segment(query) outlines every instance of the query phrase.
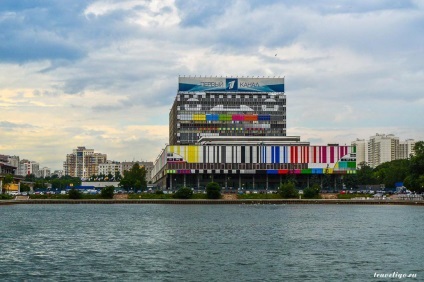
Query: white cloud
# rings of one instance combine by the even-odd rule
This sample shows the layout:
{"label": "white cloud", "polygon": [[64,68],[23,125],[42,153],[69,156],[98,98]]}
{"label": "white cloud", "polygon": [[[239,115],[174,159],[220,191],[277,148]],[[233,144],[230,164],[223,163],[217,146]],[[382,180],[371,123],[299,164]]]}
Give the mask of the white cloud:
{"label": "white cloud", "polygon": [[[348,143],[357,138],[367,138],[376,133],[392,133],[402,138],[424,139],[424,132],[421,118],[424,114],[424,101],[422,97],[424,73],[422,51],[423,42],[424,8],[420,2],[398,4],[382,1],[372,4],[367,1],[360,1],[346,5],[330,0],[323,0],[313,4],[308,1],[226,1],[220,2],[170,1],[96,1],[88,5],[83,2],[63,8],[63,4],[17,10],[13,7],[0,14],[0,28],[5,31],[2,35],[10,44],[0,48],[0,110],[2,117],[0,153],[19,155],[39,162],[54,169],[60,169],[67,154],[80,145],[107,154],[113,160],[154,159],[168,140],[168,114],[176,94],[178,75],[269,76],[286,76],[287,101],[287,131],[289,135],[300,135],[303,139],[326,143]],[[29,44],[24,53],[16,55],[13,48],[22,43]],[[29,30],[40,36],[27,37]],[[11,130],[14,124],[18,130]]]}

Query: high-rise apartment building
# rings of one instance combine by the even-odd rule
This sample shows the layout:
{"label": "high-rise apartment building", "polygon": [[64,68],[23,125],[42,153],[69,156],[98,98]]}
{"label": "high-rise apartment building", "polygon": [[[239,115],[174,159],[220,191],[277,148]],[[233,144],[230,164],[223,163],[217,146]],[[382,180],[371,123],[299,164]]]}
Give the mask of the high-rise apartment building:
{"label": "high-rise apartment building", "polygon": [[232,136],[286,136],[286,96],[284,92],[284,78],[242,78],[212,77],[179,77],[179,83],[178,92],[170,112],[169,145],[186,145],[195,144],[201,137]]}
{"label": "high-rise apartment building", "polygon": [[53,175],[57,175],[58,178],[60,178],[65,175],[63,170],[55,170],[54,172],[53,170]]}
{"label": "high-rise apartment building", "polygon": [[401,159],[409,159],[411,155],[415,155],[415,152],[414,147],[416,142],[412,139],[408,139],[404,141],[400,141],[399,143],[398,158]]}
{"label": "high-rise apartment building", "polygon": [[87,149],[84,147],[77,147],[71,154],[67,154],[66,159],[63,165],[65,175],[69,175],[74,177],[78,177],[82,179],[85,179],[93,175],[98,175],[98,165],[106,162],[107,158],[107,154],[94,153],[94,149]]}
{"label": "high-rise apartment building", "polygon": [[45,178],[51,176],[51,172],[50,168],[46,167],[43,167],[43,168],[39,170],[39,177]]}
{"label": "high-rise apartment building", "polygon": [[361,164],[362,163],[367,163],[368,159],[368,142],[364,139],[358,139],[356,140],[351,142],[351,145],[355,147],[356,149],[356,161],[357,165]]}
{"label": "high-rise apartment building", "polygon": [[371,136],[369,140],[359,139],[351,142],[352,146],[355,146],[357,163],[359,165],[360,163],[365,161],[368,165],[374,168],[383,163],[388,162],[399,159],[406,159],[410,158],[410,156],[415,154],[414,147],[416,142],[412,139],[408,139],[404,141],[400,141],[398,137],[397,137],[392,134],[376,134],[375,136]]}
{"label": "high-rise apartment building", "polygon": [[371,136],[368,142],[368,163],[373,169],[382,163],[392,161],[398,159],[398,154],[399,138],[391,134],[386,135],[384,134],[376,134],[375,136]]}
{"label": "high-rise apartment building", "polygon": [[39,175],[39,163],[25,159],[24,159],[19,162],[18,173],[18,175],[24,176],[32,174],[36,176],[37,178]]}

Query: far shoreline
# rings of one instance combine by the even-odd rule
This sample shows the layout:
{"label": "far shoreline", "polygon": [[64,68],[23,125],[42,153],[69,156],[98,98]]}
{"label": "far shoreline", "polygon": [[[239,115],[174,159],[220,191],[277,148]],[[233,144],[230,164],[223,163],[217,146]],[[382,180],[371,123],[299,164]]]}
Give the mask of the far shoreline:
{"label": "far shoreline", "polygon": [[376,199],[361,200],[343,199],[234,199],[230,200],[226,199],[218,199],[214,200],[208,199],[189,199],[185,200],[179,199],[77,199],[28,199],[26,200],[0,200],[0,206],[7,205],[30,204],[167,204],[188,205],[192,204],[199,205],[205,205],[236,204],[240,205],[244,204],[249,205],[278,205],[295,204],[318,205],[322,204],[337,205],[401,205],[424,206],[424,201],[420,200],[392,200],[388,199],[384,200]]}

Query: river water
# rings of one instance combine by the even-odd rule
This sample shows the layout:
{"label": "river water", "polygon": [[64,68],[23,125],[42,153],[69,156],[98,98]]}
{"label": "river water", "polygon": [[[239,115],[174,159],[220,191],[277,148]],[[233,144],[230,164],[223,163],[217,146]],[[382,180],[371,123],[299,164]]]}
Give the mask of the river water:
{"label": "river water", "polygon": [[410,206],[318,205],[24,205],[0,206],[0,281],[41,280],[62,281],[237,281],[386,281],[391,279],[375,278],[376,274],[404,273],[417,275],[417,279],[405,278],[401,280],[424,280],[424,208]]}

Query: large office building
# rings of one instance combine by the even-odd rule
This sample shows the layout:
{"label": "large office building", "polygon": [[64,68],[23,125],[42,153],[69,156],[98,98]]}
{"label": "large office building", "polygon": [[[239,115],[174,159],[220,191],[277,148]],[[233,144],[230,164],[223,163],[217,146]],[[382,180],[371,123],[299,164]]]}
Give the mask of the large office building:
{"label": "large office building", "polygon": [[179,85],[178,92],[170,112],[169,135],[170,145],[188,145],[196,143],[201,137],[222,136],[232,137],[237,136],[286,136],[286,97],[284,91],[284,78],[258,78],[194,77],[179,77]]}
{"label": "large office building", "polygon": [[324,175],[335,178],[347,174],[356,173],[356,154],[354,146],[340,146],[336,144],[324,146],[312,146],[307,142],[302,142],[298,136],[286,136],[286,98],[283,78],[180,77],[178,91],[169,115],[169,143],[155,161],[151,180],[160,188],[174,190],[183,186],[193,188],[204,187],[211,181],[217,182],[223,187],[229,189],[276,189],[288,176],[296,178],[299,185],[308,185],[310,177]]}

